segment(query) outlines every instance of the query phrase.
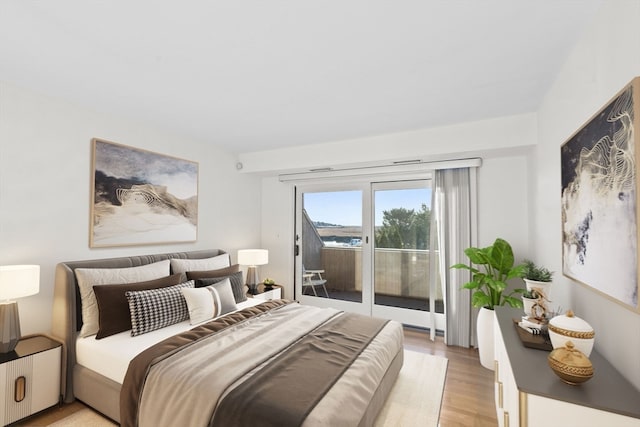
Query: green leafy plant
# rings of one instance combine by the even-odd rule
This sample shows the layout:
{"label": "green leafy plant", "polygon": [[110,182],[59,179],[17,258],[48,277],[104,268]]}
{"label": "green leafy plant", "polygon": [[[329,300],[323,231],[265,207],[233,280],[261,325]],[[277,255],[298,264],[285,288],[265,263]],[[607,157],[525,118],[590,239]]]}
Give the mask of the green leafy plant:
{"label": "green leafy plant", "polygon": [[514,265],[514,258],[513,251],[509,243],[503,239],[497,238],[491,246],[483,248],[470,247],[464,250],[472,265],[462,264],[455,264],[449,268],[464,269],[471,271],[473,279],[462,287],[472,290],[472,306],[477,307],[483,307],[493,310],[495,306],[501,306],[507,304],[512,307],[523,308],[521,299],[512,295],[524,292],[524,289],[517,289],[506,295],[507,281],[514,278],[522,278],[525,273],[525,264]]}
{"label": "green leafy plant", "polygon": [[546,268],[536,265],[532,260],[524,259],[525,270],[525,274],[524,278],[530,280],[542,282],[551,282],[553,273]]}

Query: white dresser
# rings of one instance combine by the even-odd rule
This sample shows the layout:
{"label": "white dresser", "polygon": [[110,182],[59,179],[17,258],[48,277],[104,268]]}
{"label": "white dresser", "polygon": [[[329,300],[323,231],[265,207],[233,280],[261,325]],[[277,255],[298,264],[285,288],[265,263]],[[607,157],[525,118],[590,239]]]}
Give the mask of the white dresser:
{"label": "white dresser", "polygon": [[640,426],[640,392],[621,375],[601,356],[595,350],[589,355],[595,371],[594,377],[585,383],[575,386],[569,385],[561,381],[548,365],[547,357],[550,352],[524,347],[516,331],[513,320],[522,316],[522,310],[506,307],[497,307],[495,311],[495,402],[499,427],[546,427],[553,426],[572,427],[597,427],[610,426],[621,427]]}

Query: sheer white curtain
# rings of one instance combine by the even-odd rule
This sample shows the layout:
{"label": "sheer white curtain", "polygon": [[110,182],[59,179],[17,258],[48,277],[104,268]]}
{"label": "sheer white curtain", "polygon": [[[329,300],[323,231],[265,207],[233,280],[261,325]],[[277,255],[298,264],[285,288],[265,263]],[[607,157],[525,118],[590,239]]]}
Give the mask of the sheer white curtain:
{"label": "sheer white curtain", "polygon": [[470,292],[461,286],[470,280],[469,271],[449,268],[452,264],[469,262],[463,250],[475,245],[476,223],[476,168],[441,169],[434,172],[432,230],[437,230],[437,246],[439,250],[439,272],[444,300],[446,321],[445,334],[445,344],[466,347],[475,346],[475,313],[470,304]]}

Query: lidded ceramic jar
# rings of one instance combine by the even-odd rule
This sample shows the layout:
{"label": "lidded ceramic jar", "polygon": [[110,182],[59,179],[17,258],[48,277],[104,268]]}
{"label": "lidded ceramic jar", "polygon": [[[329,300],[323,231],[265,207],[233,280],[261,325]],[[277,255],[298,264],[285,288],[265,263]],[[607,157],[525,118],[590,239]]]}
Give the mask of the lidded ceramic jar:
{"label": "lidded ceramic jar", "polygon": [[554,349],[548,356],[548,363],[552,370],[565,382],[572,385],[576,385],[589,380],[594,375],[594,370],[591,362],[588,357],[584,355],[581,351],[576,349],[571,341],[567,341],[565,346]]}
{"label": "lidded ceramic jar", "polygon": [[590,356],[594,343],[595,333],[592,327],[584,320],[574,315],[573,311],[569,310],[566,314],[553,317],[548,324],[548,332],[554,349],[566,346],[567,341],[571,341],[575,348],[583,353],[586,357]]}

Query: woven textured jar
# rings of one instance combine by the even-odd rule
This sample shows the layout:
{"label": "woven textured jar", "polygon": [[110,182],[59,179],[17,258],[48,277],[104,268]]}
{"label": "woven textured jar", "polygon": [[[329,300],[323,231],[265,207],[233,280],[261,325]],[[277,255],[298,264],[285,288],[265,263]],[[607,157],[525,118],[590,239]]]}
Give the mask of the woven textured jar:
{"label": "woven textured jar", "polygon": [[571,341],[567,341],[566,346],[554,349],[548,356],[548,363],[551,368],[566,384],[577,385],[589,380],[594,375],[594,370],[591,362],[587,356],[583,354],[580,350],[576,349]]}

